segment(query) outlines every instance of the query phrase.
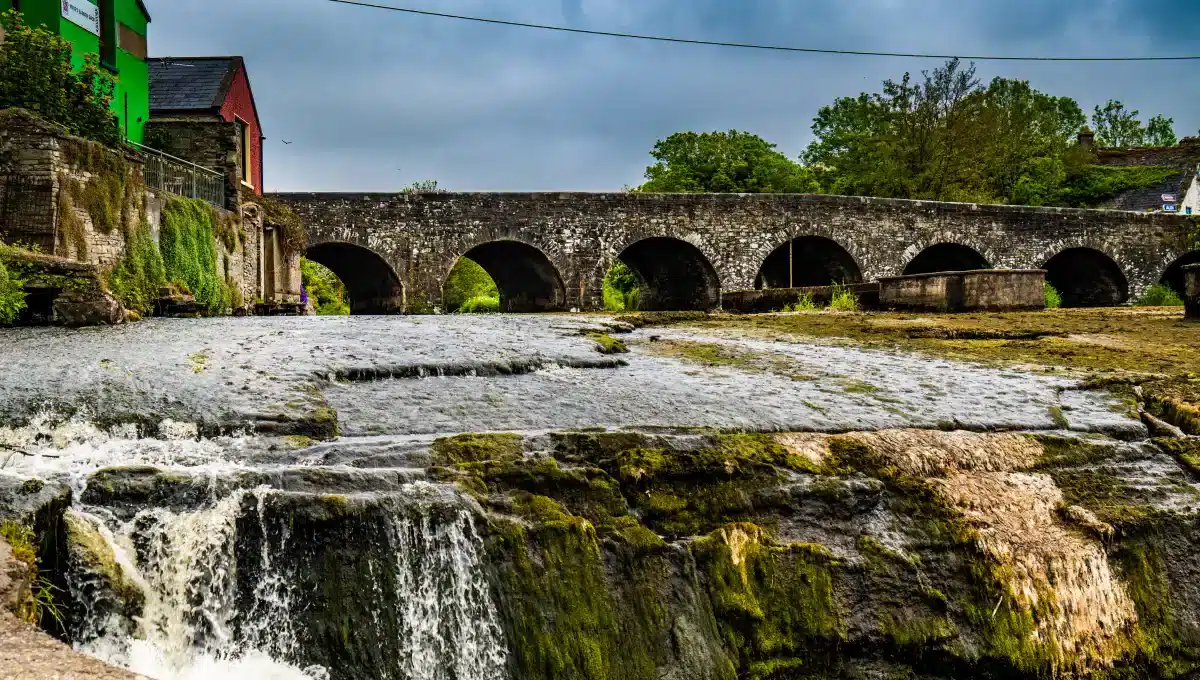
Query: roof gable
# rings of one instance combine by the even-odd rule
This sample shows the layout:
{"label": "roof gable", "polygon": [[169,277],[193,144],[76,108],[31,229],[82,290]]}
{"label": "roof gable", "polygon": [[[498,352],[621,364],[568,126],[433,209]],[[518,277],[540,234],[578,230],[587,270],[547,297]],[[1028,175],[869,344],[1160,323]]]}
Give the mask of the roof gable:
{"label": "roof gable", "polygon": [[148,59],[151,114],[158,112],[218,112],[224,102],[234,78],[242,63],[240,57],[197,57],[180,58],[169,57]]}

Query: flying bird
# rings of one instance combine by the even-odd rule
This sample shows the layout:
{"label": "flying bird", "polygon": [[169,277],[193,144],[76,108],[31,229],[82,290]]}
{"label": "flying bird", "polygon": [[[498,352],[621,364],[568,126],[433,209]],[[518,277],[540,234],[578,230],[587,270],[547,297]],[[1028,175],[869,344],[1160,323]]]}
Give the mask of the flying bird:
{"label": "flying bird", "polygon": [[293,143],[290,141],[285,140],[281,140],[285,145],[289,145]]}

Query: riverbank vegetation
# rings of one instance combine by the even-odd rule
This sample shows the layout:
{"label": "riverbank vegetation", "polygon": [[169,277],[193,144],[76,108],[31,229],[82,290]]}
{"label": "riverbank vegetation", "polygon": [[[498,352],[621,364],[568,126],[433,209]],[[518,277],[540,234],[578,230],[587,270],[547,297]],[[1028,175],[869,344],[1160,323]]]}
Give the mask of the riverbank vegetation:
{"label": "riverbank vegetation", "polygon": [[452,269],[443,287],[443,302],[446,313],[494,313],[500,310],[500,293],[493,279],[479,264],[467,257],[461,257]]}
{"label": "riverbank vegetation", "polygon": [[324,315],[333,316],[350,314],[349,302],[344,285],[334,272],[317,262],[302,257],[300,262],[302,285],[312,302],[317,315]]}
{"label": "riverbank vegetation", "polygon": [[[25,282],[8,270],[2,257],[0,259],[0,326],[12,324],[25,307],[26,303],[26,297],[23,287]],[[0,250],[7,247],[0,243]]]}

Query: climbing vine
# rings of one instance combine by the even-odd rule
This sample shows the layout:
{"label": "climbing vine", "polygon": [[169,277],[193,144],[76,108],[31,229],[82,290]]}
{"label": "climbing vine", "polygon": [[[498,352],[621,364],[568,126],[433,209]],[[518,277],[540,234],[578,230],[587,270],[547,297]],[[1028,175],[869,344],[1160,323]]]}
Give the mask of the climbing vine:
{"label": "climbing vine", "polygon": [[253,199],[262,207],[264,218],[264,223],[275,227],[281,231],[280,243],[284,251],[289,254],[303,253],[307,249],[308,243],[308,236],[298,216],[284,204],[264,196]]}
{"label": "climbing vine", "polygon": [[203,309],[212,314],[218,313],[228,306],[230,294],[227,283],[219,276],[214,236],[219,218],[215,211],[205,202],[195,199],[171,198],[163,210],[160,243],[165,279],[182,291],[189,292]]}
{"label": "climbing vine", "polygon": [[143,218],[138,226],[127,233],[125,250],[122,260],[109,272],[107,280],[110,292],[128,309],[133,310],[143,315],[150,313],[159,294],[159,289],[167,283],[165,266],[158,246],[152,236],[149,223]]}

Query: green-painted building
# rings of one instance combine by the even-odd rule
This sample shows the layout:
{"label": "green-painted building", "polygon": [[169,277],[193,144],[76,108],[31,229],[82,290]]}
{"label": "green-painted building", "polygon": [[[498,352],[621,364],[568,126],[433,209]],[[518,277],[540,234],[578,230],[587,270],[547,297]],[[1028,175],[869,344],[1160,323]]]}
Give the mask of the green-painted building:
{"label": "green-painted building", "polygon": [[76,68],[82,67],[86,54],[99,54],[101,64],[114,74],[117,84],[113,107],[125,136],[135,142],[143,142],[143,126],[149,120],[149,92],[147,58],[147,35],[150,16],[142,0],[0,0],[0,12],[15,8],[22,13],[27,24],[42,27],[58,34],[72,44]]}

